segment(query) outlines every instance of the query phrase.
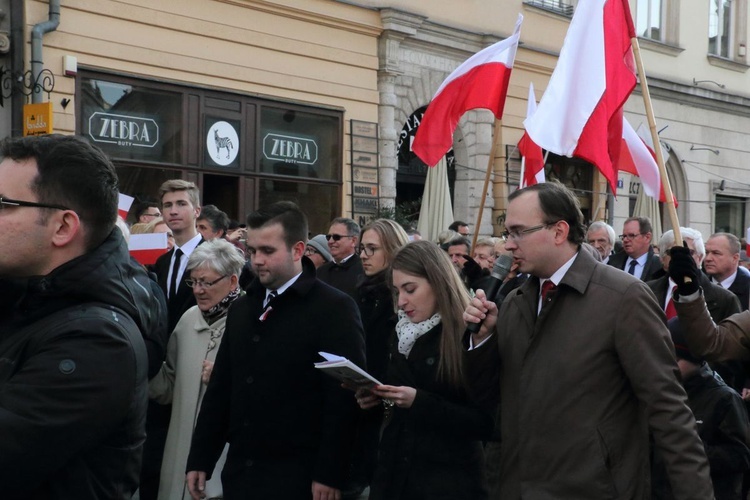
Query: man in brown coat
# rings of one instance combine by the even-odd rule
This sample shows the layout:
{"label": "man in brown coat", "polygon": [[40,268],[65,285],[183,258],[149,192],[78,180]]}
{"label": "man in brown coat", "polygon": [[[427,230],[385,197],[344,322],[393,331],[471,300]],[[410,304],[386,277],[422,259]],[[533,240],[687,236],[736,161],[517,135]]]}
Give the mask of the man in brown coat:
{"label": "man in brown coat", "polygon": [[[530,279],[506,298],[500,310],[479,291],[464,315],[468,323],[485,317],[484,326],[471,339],[467,375],[477,402],[490,406],[499,403],[501,444],[491,443],[487,467],[492,476],[491,499],[644,499],[649,497],[649,430],[665,462],[676,498],[702,500],[714,498],[705,452],[697,434],[694,417],[686,405],[686,395],[677,378],[678,371],[663,312],[644,282],[593,259],[589,253],[578,251],[586,233],[576,196],[561,185],[546,182],[512,193],[509,200],[506,222],[506,249],[512,252],[520,271],[531,275]],[[550,281],[555,287],[541,296]]]}

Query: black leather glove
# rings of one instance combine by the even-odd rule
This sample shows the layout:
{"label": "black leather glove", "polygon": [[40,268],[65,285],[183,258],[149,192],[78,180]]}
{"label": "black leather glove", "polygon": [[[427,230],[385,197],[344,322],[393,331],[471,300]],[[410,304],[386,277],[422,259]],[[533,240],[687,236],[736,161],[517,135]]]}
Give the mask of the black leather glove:
{"label": "black leather glove", "polygon": [[468,255],[463,255],[466,261],[463,266],[463,273],[469,282],[476,280],[482,277],[483,273],[483,268],[472,258]]}
{"label": "black leather glove", "polygon": [[668,271],[670,276],[677,286],[678,295],[689,295],[697,291],[699,287],[698,279],[700,271],[690,253],[690,249],[685,245],[684,247],[674,246],[670,249],[670,256],[671,258]]}

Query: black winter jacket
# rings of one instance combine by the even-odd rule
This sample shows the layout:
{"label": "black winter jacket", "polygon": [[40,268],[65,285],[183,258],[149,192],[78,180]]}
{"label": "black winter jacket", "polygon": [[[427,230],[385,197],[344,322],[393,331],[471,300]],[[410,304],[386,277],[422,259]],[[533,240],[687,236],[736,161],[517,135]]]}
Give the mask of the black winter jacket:
{"label": "black winter jacket", "polygon": [[61,265],[46,276],[17,279],[0,278],[0,480],[4,498],[44,499],[129,499],[137,486],[144,432],[147,391],[147,355],[141,332],[154,332],[159,320],[153,308],[148,276],[141,266],[131,263],[122,234],[116,228],[97,249]]}

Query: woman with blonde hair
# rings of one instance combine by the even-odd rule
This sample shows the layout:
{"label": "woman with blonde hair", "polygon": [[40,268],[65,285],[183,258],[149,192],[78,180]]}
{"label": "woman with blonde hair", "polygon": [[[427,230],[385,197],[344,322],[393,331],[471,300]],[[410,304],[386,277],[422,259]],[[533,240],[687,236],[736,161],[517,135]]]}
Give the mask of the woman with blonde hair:
{"label": "woman with blonde hair", "polygon": [[464,379],[462,338],[465,330],[462,314],[469,301],[469,296],[456,271],[445,252],[431,242],[420,241],[407,244],[395,256],[391,265],[390,281],[398,311],[398,322],[391,337],[388,369],[382,380],[387,384],[356,392],[361,408],[373,408],[382,400],[387,406],[379,449],[378,463],[371,489],[370,500],[424,499],[481,500],[487,497],[483,466],[484,461],[481,440],[489,438],[493,427],[492,412],[473,407],[468,401]]}

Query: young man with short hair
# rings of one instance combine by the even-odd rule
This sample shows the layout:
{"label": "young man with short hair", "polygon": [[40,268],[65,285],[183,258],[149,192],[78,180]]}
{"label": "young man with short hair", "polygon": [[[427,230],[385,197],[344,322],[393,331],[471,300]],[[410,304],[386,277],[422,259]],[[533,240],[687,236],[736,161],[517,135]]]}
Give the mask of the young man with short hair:
{"label": "young man with short hair", "polygon": [[198,498],[227,441],[231,439],[227,461],[221,474],[225,498],[338,499],[348,465],[348,455],[357,408],[352,393],[341,388],[339,381],[313,368],[321,351],[343,356],[364,367],[364,335],[357,305],[350,297],[316,279],[313,263],[304,258],[308,229],[306,216],[292,202],[278,202],[248,215],[247,244],[256,278],[243,296],[236,300],[229,312],[224,335],[196,425],[187,466],[187,483],[193,498]]}

